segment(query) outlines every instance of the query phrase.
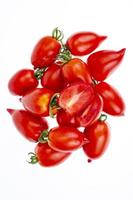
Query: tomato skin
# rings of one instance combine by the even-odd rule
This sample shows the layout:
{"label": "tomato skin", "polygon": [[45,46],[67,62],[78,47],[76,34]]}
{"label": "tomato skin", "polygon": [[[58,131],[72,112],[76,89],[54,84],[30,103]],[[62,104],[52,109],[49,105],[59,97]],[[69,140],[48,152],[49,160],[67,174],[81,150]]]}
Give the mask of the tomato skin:
{"label": "tomato skin", "polygon": [[50,167],[55,166],[61,163],[67,159],[71,154],[72,153],[68,153],[60,152],[54,150],[50,147],[49,147],[48,143],[43,143],[45,144],[38,143],[35,149],[35,153],[38,160],[39,164],[45,167]]}
{"label": "tomato skin", "polygon": [[58,111],[57,114],[57,121],[60,126],[76,127],[79,127],[79,123],[76,118],[75,116],[72,116],[64,110],[62,109]]}
{"label": "tomato skin", "polygon": [[100,157],[105,151],[108,145],[110,137],[110,132],[109,127],[105,121],[99,121],[99,120],[90,126],[91,127],[85,128],[85,129],[84,133],[86,137],[89,141],[89,143],[84,145],[83,148],[84,151],[87,156],[92,159],[96,159]]}
{"label": "tomato skin", "polygon": [[50,130],[48,137],[48,143],[50,147],[57,151],[66,152],[70,152],[75,150],[81,147],[84,143],[84,136],[80,131],[73,127],[68,127],[58,126],[60,127],[56,127]]}
{"label": "tomato skin", "polygon": [[16,128],[24,137],[30,141],[35,142],[37,142],[41,134],[41,132],[47,129],[48,129],[48,125],[47,121],[43,118],[35,116],[32,114],[24,110],[19,110],[7,109],[7,110],[11,115],[13,122]]}
{"label": "tomato skin", "polygon": [[80,32],[76,33],[69,37],[67,41],[66,45],[73,55],[82,56],[86,55],[90,53],[96,49],[102,41],[106,39],[106,36],[99,36],[96,34],[92,32]]}
{"label": "tomato skin", "polygon": [[42,78],[41,79],[41,84],[42,86],[52,90],[56,92],[59,92],[62,88],[63,90],[64,84],[64,80],[62,75],[62,71],[61,67],[63,66],[59,66],[59,65],[55,63],[51,65],[50,65],[46,71],[44,73]]}
{"label": "tomato skin", "polygon": [[82,82],[90,83],[91,85],[92,81],[90,74],[88,70],[87,64],[80,59],[78,58],[74,58],[72,59],[65,64],[63,65],[62,70],[63,75],[65,80],[69,82],[70,83],[76,82],[74,81],[78,79],[84,81]]}
{"label": "tomato skin", "polygon": [[18,71],[11,77],[11,78],[8,83],[8,88],[12,95],[16,95],[23,96],[23,95],[37,87],[38,83],[38,81],[35,77],[34,75],[34,71],[29,69],[22,69]]}
{"label": "tomato skin", "polygon": [[97,120],[103,108],[103,103],[102,98],[97,95],[96,95],[91,104],[82,111],[76,118],[79,123],[81,127],[87,127],[89,126]]}
{"label": "tomato skin", "polygon": [[108,50],[98,51],[92,54],[88,57],[87,62],[90,73],[94,79],[99,81],[103,81],[118,67],[124,56],[125,52],[126,49],[124,48],[118,51],[112,51]]}
{"label": "tomato skin", "polygon": [[61,46],[59,42],[54,38],[50,36],[46,36],[46,37],[41,38],[36,45],[33,50],[31,57],[31,62],[34,67],[34,69],[39,68],[43,68],[43,67],[51,65],[55,60],[60,50]]}
{"label": "tomato skin", "polygon": [[103,111],[111,115],[118,116],[119,116],[123,115],[125,110],[125,106],[124,102],[122,98],[115,88],[105,82],[100,82],[102,83],[97,84],[95,87],[96,92],[102,97],[103,101]]}
{"label": "tomato skin", "polygon": [[25,109],[34,114],[40,116],[48,116],[49,114],[49,106],[50,100],[53,94],[54,94],[53,91],[50,90],[46,88],[37,88],[35,89],[31,92],[26,94],[26,95],[22,97],[21,102],[22,102]]}
{"label": "tomato skin", "polygon": [[64,89],[61,93],[59,99],[59,106],[62,108],[71,115],[75,115],[76,114],[82,110],[88,105],[90,104],[94,97],[94,91],[91,85],[83,83],[84,82],[76,82],[78,83],[74,83]]}

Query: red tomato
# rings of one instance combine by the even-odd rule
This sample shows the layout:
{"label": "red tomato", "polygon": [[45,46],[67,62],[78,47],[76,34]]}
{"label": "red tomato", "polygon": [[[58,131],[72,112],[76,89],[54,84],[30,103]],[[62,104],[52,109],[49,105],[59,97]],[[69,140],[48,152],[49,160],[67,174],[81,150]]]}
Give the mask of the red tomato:
{"label": "red tomato", "polygon": [[42,132],[43,131],[47,129],[48,129],[48,125],[46,120],[44,118],[38,117],[24,110],[19,110],[7,109],[7,110],[11,115],[13,122],[18,131],[27,139],[31,141],[37,142]]}
{"label": "red tomato", "polygon": [[36,68],[42,68],[43,68],[43,67],[51,65],[55,60],[60,50],[61,46],[59,42],[54,38],[50,36],[46,36],[39,40],[35,47],[34,47],[31,58],[31,62],[36,70]]}
{"label": "red tomato", "polygon": [[102,83],[97,84],[95,87],[96,92],[102,97],[103,101],[103,111],[111,115],[114,115],[119,116],[124,114],[125,106],[124,102],[122,98],[118,92],[117,92],[115,88],[114,88],[108,84],[104,82],[100,82]]}
{"label": "red tomato", "polygon": [[84,143],[84,136],[80,131],[73,127],[63,127],[59,126],[61,127],[57,127],[50,130],[48,137],[48,142],[49,146],[55,150],[63,152],[70,152],[75,150],[81,147]]}
{"label": "red tomato", "polygon": [[35,77],[34,75],[34,71],[29,69],[23,69],[21,70],[20,70],[13,75],[9,81],[8,86],[9,91],[14,95],[18,95],[23,96],[23,95],[37,87],[38,83],[38,81]]}
{"label": "red tomato", "polygon": [[95,122],[98,118],[103,108],[103,102],[101,98],[102,97],[100,97],[97,95],[96,95],[92,102],[89,106],[85,108],[85,110],[76,117],[77,121],[79,122],[80,126],[85,127],[89,126],[90,125]]}
{"label": "red tomato", "polygon": [[106,39],[108,37],[104,36],[98,36],[97,34],[90,32],[80,32],[78,33],[77,33],[71,36],[67,41],[66,45],[73,55],[82,56],[86,55],[90,53],[96,49],[102,41]]}
{"label": "red tomato", "polygon": [[78,82],[80,83],[75,83],[69,86],[62,91],[60,95],[59,102],[59,106],[61,107],[67,112],[72,115],[76,114],[82,110],[88,105],[91,103],[94,97],[94,91],[91,85],[83,83],[84,82]]}
{"label": "red tomato", "polygon": [[46,88],[37,88],[35,89],[31,92],[26,94],[26,95],[22,97],[21,101],[23,104],[25,108],[26,109],[32,113],[39,116],[48,116],[49,114],[49,106],[50,100],[53,94],[53,91],[50,90]]}
{"label": "red tomato", "polygon": [[102,81],[106,79],[118,66],[122,60],[123,56],[124,58],[125,51],[126,49],[125,48],[118,51],[111,51],[107,50],[99,51],[94,53],[89,56],[87,61],[90,73],[93,78],[99,81]]}
{"label": "red tomato", "polygon": [[89,141],[89,143],[88,143],[83,146],[83,149],[85,153],[89,158],[94,159],[99,158],[105,151],[107,147],[109,142],[110,134],[109,128],[106,122],[98,120],[99,121],[97,121],[89,127],[85,129],[84,133],[86,137]]}
{"label": "red tomato", "polygon": [[50,65],[46,71],[44,73],[41,79],[41,82],[42,86],[52,90],[56,92],[61,91],[59,90],[63,89],[64,85],[64,81],[63,79],[61,66],[55,63],[51,65]]}
{"label": "red tomato", "polygon": [[72,59],[65,64],[63,65],[62,70],[63,75],[66,81],[68,81],[69,83],[76,82],[74,81],[78,79],[83,81],[87,83],[92,83],[92,81],[91,77],[87,68],[87,64],[80,59],[78,58],[74,58]]}
{"label": "red tomato", "polygon": [[76,127],[79,127],[79,123],[76,118],[75,116],[72,116],[64,110],[62,109],[58,111],[57,114],[57,121],[60,126]]}
{"label": "red tomato", "polygon": [[57,165],[61,163],[70,156],[71,153],[67,152],[68,153],[60,152],[56,151],[49,147],[48,143],[43,143],[45,144],[38,143],[35,149],[36,159],[37,161],[38,159],[39,164],[43,166],[48,167]]}

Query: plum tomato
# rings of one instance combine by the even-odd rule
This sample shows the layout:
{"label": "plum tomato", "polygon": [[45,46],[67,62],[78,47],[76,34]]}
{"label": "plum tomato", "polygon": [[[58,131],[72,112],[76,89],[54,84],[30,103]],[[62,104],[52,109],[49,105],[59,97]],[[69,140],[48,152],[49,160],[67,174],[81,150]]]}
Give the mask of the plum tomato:
{"label": "plum tomato", "polygon": [[69,37],[66,43],[66,45],[73,55],[82,56],[86,55],[90,53],[96,49],[102,41],[106,39],[108,37],[104,36],[100,36],[95,33],[91,32],[79,32],[77,33],[76,33]]}
{"label": "plum tomato", "polygon": [[97,95],[96,95],[91,104],[86,107],[84,111],[83,109],[82,113],[79,113],[76,117],[76,118],[79,123],[81,127],[87,127],[89,126],[96,121],[101,113],[101,112],[103,108],[103,102],[101,97]]}
{"label": "plum tomato", "polygon": [[74,115],[81,111],[88,105],[91,103],[94,97],[94,90],[90,84],[86,84],[82,82],[76,82],[65,88],[61,93],[59,99],[59,106],[62,108],[71,115]]}
{"label": "plum tomato", "polygon": [[103,101],[103,111],[111,115],[118,116],[124,115],[125,108],[125,104],[121,96],[116,89],[107,83],[106,82],[102,82],[100,83],[94,86],[96,87],[94,88],[97,93],[102,97]]}
{"label": "plum tomato", "polygon": [[100,157],[105,151],[108,145],[110,137],[110,132],[108,124],[104,121],[103,121],[98,120],[89,127],[85,128],[85,129],[84,133],[86,137],[89,141],[89,143],[88,143],[83,146],[83,149],[85,153],[88,157],[92,159],[96,159]]}
{"label": "plum tomato", "polygon": [[80,131],[73,127],[67,127],[59,126],[54,128],[49,131],[48,140],[48,142],[49,146],[55,150],[63,152],[70,152],[75,150],[79,148],[83,145],[85,141],[85,137],[84,136]]}
{"label": "plum tomato", "polygon": [[53,91],[50,90],[46,88],[37,88],[32,91],[33,92],[28,93],[22,97],[21,102],[22,102],[25,109],[34,114],[40,116],[48,116],[49,114],[49,105],[52,95],[54,94]]}
{"label": "plum tomato", "polygon": [[7,110],[11,115],[13,122],[18,131],[27,139],[30,141],[37,142],[41,134],[44,130],[48,129],[48,124],[45,118],[38,117],[32,114],[27,111],[23,110],[19,110],[7,109]]}
{"label": "plum tomato", "polygon": [[34,71],[30,69],[22,69],[18,71],[11,77],[11,78],[8,83],[8,88],[11,93],[11,94],[21,96],[25,95],[26,93],[32,90],[37,87],[38,83],[38,81],[35,77],[34,75]]}

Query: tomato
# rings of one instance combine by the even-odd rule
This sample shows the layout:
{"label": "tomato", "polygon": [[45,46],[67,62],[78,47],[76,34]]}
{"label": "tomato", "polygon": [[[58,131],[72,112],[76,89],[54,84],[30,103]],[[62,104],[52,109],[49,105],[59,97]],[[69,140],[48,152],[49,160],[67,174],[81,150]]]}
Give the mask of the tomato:
{"label": "tomato", "polygon": [[106,36],[99,36],[96,34],[92,32],[80,32],[76,33],[70,37],[68,39],[66,45],[73,55],[82,56],[86,55],[90,53],[96,49],[102,41],[106,39]]}
{"label": "tomato", "polygon": [[102,97],[103,101],[103,111],[111,115],[120,116],[124,114],[125,106],[124,102],[122,98],[115,88],[105,82],[100,82],[102,83],[97,84],[95,87],[96,92]]}
{"label": "tomato", "polygon": [[42,132],[43,131],[47,129],[48,129],[48,125],[46,120],[43,118],[35,116],[32,114],[24,110],[19,110],[7,109],[7,110],[11,115],[13,122],[18,131],[27,139],[34,142],[37,142]]}
{"label": "tomato", "polygon": [[68,127],[58,126],[60,127],[56,127],[50,130],[48,137],[48,142],[49,146],[55,150],[63,152],[70,152],[75,150],[81,147],[84,143],[84,136],[80,131],[73,127]]}
{"label": "tomato", "polygon": [[89,56],[87,62],[90,73],[93,78],[99,81],[103,81],[104,80],[116,69],[122,60],[123,56],[124,58],[125,51],[126,49],[124,48],[118,51],[113,51],[107,50],[99,51],[94,53]]}
{"label": "tomato", "polygon": [[46,88],[37,88],[32,91],[33,92],[28,93],[22,97],[21,101],[23,104],[25,108],[26,109],[32,113],[39,116],[48,116],[49,114],[49,106],[50,100],[53,94],[53,91],[50,90]]}
{"label": "tomato", "polygon": [[55,63],[51,65],[50,65],[46,71],[44,73],[41,79],[41,82],[42,86],[52,90],[56,92],[59,92],[62,88],[63,90],[64,85],[64,81],[63,79],[61,66]]}
{"label": "tomato", "polygon": [[89,126],[97,120],[102,110],[103,106],[103,102],[101,98],[102,97],[100,97],[97,95],[96,95],[91,104],[82,111],[76,118],[80,125],[80,126],[85,127]]}
{"label": "tomato", "polygon": [[74,58],[72,59],[65,64],[64,65],[62,68],[62,72],[65,79],[67,81],[70,83],[74,82],[76,82],[74,81],[78,79],[83,81],[87,83],[92,83],[92,81],[91,77],[87,68],[87,64],[80,59],[78,58]]}
{"label": "tomato", "polygon": [[10,92],[14,95],[18,95],[23,96],[23,95],[37,87],[38,83],[38,81],[35,77],[34,75],[34,71],[29,69],[24,69],[20,70],[14,74],[11,78],[8,83],[8,88]]}
{"label": "tomato", "polygon": [[45,36],[47,37],[44,37],[38,41],[38,42],[34,48],[31,56],[31,62],[36,70],[36,68],[42,68],[43,68],[43,67],[51,65],[55,60],[60,50],[61,46],[59,42],[54,38],[50,36]]}
{"label": "tomato", "polygon": [[76,114],[82,110],[88,105],[90,104],[94,97],[94,91],[91,85],[83,83],[84,82],[77,82],[79,83],[74,83],[71,85],[67,87],[61,92],[59,100],[59,106],[65,110],[67,112],[72,115]]}
{"label": "tomato", "polygon": [[62,109],[58,111],[57,114],[57,121],[60,126],[76,127],[79,127],[79,123],[76,118],[75,116],[72,116],[64,110]]}
{"label": "tomato", "polygon": [[31,156],[31,164],[33,159],[33,163],[36,163],[38,161],[40,165],[45,166],[43,167],[48,167],[55,166],[61,163],[67,159],[71,154],[72,153],[66,152],[68,153],[60,152],[56,151],[49,147],[48,143],[43,143],[45,144],[38,143],[35,149],[35,154],[32,158]]}
{"label": "tomato", "polygon": [[89,158],[94,159],[99,158],[105,151],[108,145],[110,136],[110,131],[108,126],[106,122],[98,120],[93,124],[90,127],[86,128],[85,129],[84,133],[86,137],[89,141],[89,143],[88,143],[83,146],[83,149],[85,153]]}

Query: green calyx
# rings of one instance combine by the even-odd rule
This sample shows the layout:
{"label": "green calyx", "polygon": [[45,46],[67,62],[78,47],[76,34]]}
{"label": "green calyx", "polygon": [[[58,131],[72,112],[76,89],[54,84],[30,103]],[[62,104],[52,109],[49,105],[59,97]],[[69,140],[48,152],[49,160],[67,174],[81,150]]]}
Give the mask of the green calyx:
{"label": "green calyx", "polygon": [[58,104],[58,99],[60,94],[59,93],[55,93],[51,98],[49,106],[49,116],[53,118],[55,117],[55,115],[53,111],[54,111],[55,108],[55,110],[59,109],[57,110],[61,109]]}
{"label": "green calyx", "polygon": [[102,122],[107,120],[107,115],[103,114],[102,113],[99,119],[99,121],[101,121]]}
{"label": "green calyx", "polygon": [[43,143],[49,142],[48,141],[48,132],[49,134],[48,130],[44,130],[41,134],[38,140],[38,142]]}
{"label": "green calyx", "polygon": [[26,161],[30,164],[36,164],[38,162],[38,158],[37,158],[35,153],[31,152],[27,154],[30,155],[30,161]]}
{"label": "green calyx", "polygon": [[44,73],[47,68],[48,67],[43,67],[45,68],[37,68],[34,74],[34,75],[38,80],[41,79]]}

